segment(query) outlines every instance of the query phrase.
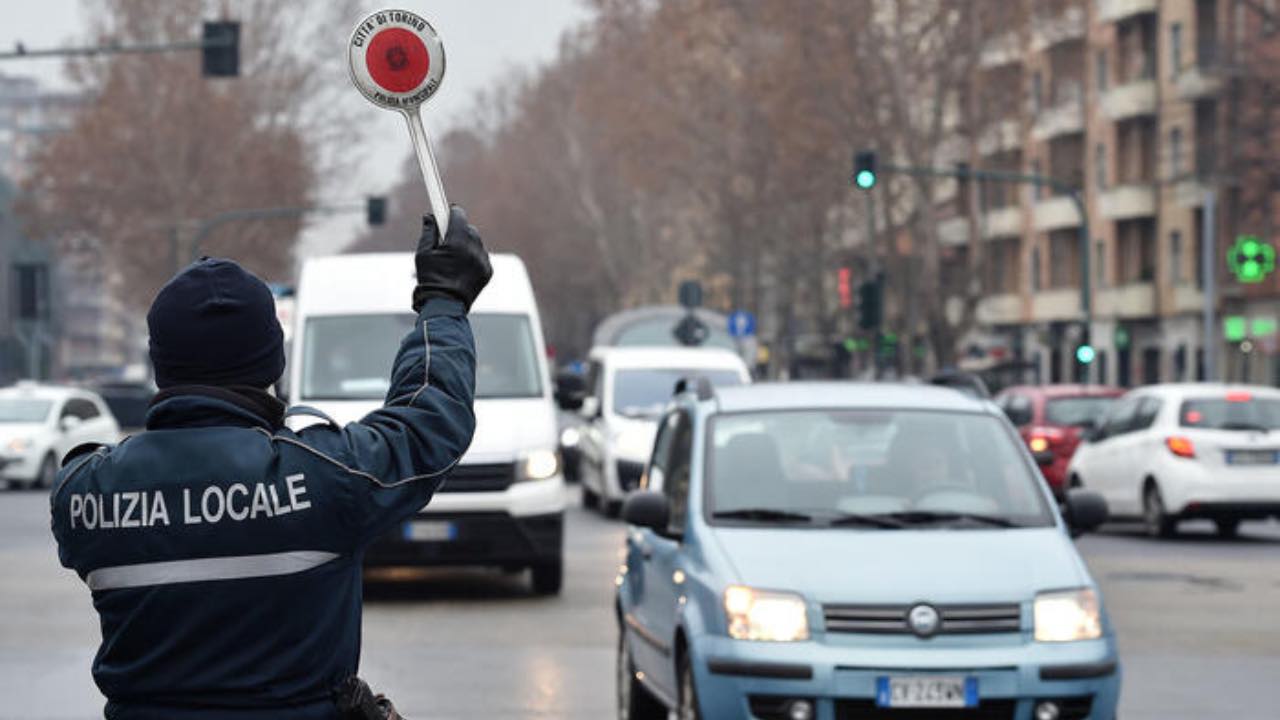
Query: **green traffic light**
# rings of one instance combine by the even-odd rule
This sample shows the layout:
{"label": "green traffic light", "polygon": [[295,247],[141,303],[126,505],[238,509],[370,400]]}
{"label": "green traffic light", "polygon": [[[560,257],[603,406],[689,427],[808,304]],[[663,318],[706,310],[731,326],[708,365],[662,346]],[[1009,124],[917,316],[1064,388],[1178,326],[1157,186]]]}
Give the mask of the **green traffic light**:
{"label": "green traffic light", "polygon": [[874,187],[877,181],[876,174],[869,170],[860,170],[855,177],[855,182],[858,187],[862,189],[870,189]]}
{"label": "green traffic light", "polygon": [[1076,358],[1079,363],[1086,365],[1090,364],[1096,359],[1096,351],[1091,345],[1083,344],[1078,347],[1076,351]]}

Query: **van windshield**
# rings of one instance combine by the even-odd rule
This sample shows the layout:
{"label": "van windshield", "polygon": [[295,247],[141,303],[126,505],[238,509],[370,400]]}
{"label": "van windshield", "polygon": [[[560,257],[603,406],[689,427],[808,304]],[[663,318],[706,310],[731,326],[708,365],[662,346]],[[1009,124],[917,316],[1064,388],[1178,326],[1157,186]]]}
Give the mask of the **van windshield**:
{"label": "van windshield", "polygon": [[[383,400],[388,390],[391,367],[402,338],[414,328],[415,316],[400,314],[311,317],[306,320],[300,399],[312,400]],[[472,313],[470,319],[477,346],[477,398],[539,397],[542,393],[542,383],[530,322],[525,315]]]}

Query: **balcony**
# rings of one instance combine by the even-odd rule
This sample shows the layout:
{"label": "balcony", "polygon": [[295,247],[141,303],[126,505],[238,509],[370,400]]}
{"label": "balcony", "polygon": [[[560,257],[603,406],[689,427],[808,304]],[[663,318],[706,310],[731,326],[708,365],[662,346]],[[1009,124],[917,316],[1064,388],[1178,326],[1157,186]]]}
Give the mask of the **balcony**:
{"label": "balcony", "polygon": [[979,59],[979,66],[983,69],[991,69],[1022,61],[1022,54],[1020,50],[1020,38],[1018,32],[1008,32],[1001,36],[992,39],[983,46]]}
{"label": "balcony", "polygon": [[1021,236],[1023,232],[1023,220],[1021,208],[1016,205],[989,210],[983,215],[983,233],[986,238]]}
{"label": "balcony", "polygon": [[1156,313],[1156,293],[1154,283],[1148,282],[1138,282],[1104,290],[1098,293],[1097,311],[1100,316],[1125,319],[1153,317]]}
{"label": "balcony", "polygon": [[1173,194],[1175,203],[1182,207],[1196,208],[1202,206],[1206,193],[1213,187],[1202,178],[1191,177],[1179,180],[1173,187]]}
{"label": "balcony", "polygon": [[1100,22],[1117,22],[1137,15],[1157,12],[1159,0],[1098,0],[1098,18]]}
{"label": "balcony", "polygon": [[979,301],[976,310],[976,318],[979,323],[985,325],[998,325],[1017,324],[1022,322],[1022,298],[1016,294],[988,295]]}
{"label": "balcony", "polygon": [[1099,196],[1099,207],[1101,215],[1108,220],[1122,220],[1152,216],[1156,214],[1157,202],[1157,192],[1154,184],[1124,184],[1104,191]]}
{"label": "balcony", "polygon": [[1175,80],[1176,88],[1179,97],[1184,100],[1192,101],[1216,95],[1220,91],[1222,84],[1221,76],[1210,66],[1195,65],[1182,71]]}
{"label": "balcony", "polygon": [[1083,104],[1078,87],[1076,92],[1065,93],[1066,99],[1050,107],[1042,109],[1039,113],[1035,124],[1032,129],[1032,135],[1035,140],[1044,141],[1064,135],[1084,133],[1084,121]]}
{"label": "balcony", "polygon": [[1065,12],[1055,17],[1045,18],[1037,18],[1034,22],[1032,30],[1032,51],[1039,52],[1058,44],[1072,40],[1081,39],[1085,36],[1086,26],[1084,12],[1081,6],[1075,5],[1067,8]]}
{"label": "balcony", "polygon": [[1022,145],[1022,131],[1019,121],[1012,119],[1008,119],[996,123],[986,129],[980,138],[978,144],[979,153],[984,156],[1016,149]]}
{"label": "balcony", "polygon": [[947,219],[940,222],[937,230],[940,243],[945,246],[954,246],[967,244],[969,240],[969,221],[967,217],[961,216]]}
{"label": "balcony", "polygon": [[1153,78],[1142,78],[1116,86],[1104,93],[1102,97],[1102,108],[1104,113],[1110,120],[1117,121],[1135,117],[1155,114],[1157,109],[1157,84]]}
{"label": "balcony", "polygon": [[1076,319],[1081,317],[1080,299],[1081,294],[1078,288],[1060,288],[1040,292],[1035,294],[1032,299],[1032,320],[1038,322]]}
{"label": "balcony", "polygon": [[1037,232],[1049,232],[1054,230],[1078,227],[1082,221],[1076,205],[1070,196],[1055,196],[1036,203],[1034,209],[1034,225]]}
{"label": "balcony", "polygon": [[1179,285],[1174,288],[1173,299],[1173,311],[1180,314],[1198,312],[1203,311],[1204,297],[1203,292],[1192,285]]}

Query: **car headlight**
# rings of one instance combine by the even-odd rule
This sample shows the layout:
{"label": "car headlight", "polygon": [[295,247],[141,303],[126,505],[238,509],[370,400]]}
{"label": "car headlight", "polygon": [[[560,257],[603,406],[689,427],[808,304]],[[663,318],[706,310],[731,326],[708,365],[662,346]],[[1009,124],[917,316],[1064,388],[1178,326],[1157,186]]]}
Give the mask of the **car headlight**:
{"label": "car headlight", "polygon": [[562,447],[569,448],[576,447],[580,440],[581,435],[579,430],[574,427],[568,427],[561,432],[560,439],[560,443]]}
{"label": "car headlight", "polygon": [[780,642],[800,641],[809,639],[806,604],[802,597],[793,593],[761,591],[742,586],[731,586],[724,592],[724,605],[727,616],[729,636],[735,639]]}
{"label": "car headlight", "polygon": [[1035,599],[1034,610],[1035,640],[1041,642],[1066,642],[1097,639],[1102,635],[1101,611],[1097,595],[1092,589],[1040,593]]}
{"label": "car headlight", "polygon": [[18,437],[20,438],[13,438],[7,443],[6,448],[9,452],[17,454],[25,453],[27,451],[31,448],[33,444],[30,438]]}
{"label": "car headlight", "polygon": [[552,450],[541,449],[527,452],[521,456],[517,463],[517,480],[542,480],[550,478],[556,475],[560,467],[560,461],[559,454]]}

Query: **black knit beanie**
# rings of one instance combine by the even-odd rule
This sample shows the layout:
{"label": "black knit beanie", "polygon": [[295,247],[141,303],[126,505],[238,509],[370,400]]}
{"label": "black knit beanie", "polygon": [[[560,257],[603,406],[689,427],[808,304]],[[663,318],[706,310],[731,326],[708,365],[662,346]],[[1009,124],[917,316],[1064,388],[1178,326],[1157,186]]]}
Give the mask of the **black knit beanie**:
{"label": "black knit beanie", "polygon": [[182,271],[160,290],[147,316],[150,337],[149,346],[157,386],[162,389],[178,385],[249,386],[267,389],[282,376],[285,365],[282,330],[276,316],[274,299],[266,284],[229,259],[203,258]]}

